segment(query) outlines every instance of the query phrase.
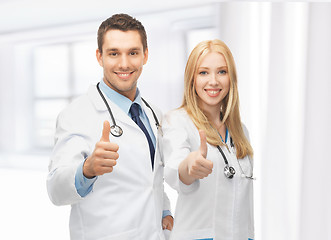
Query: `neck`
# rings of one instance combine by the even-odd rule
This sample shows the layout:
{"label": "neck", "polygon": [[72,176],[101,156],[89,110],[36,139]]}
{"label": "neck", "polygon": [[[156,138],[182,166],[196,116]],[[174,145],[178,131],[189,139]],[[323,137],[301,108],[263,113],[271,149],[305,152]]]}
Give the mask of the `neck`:
{"label": "neck", "polygon": [[120,94],[129,99],[133,102],[135,100],[137,88],[136,85],[131,86],[131,88],[129,89],[122,90],[118,88],[112,84],[111,83],[111,82],[106,79],[104,79],[105,84],[110,88]]}
{"label": "neck", "polygon": [[216,108],[214,109],[209,109],[209,111],[203,110],[204,113],[208,119],[213,128],[221,135],[225,142],[226,131],[226,127],[224,123],[222,123],[220,116],[221,113],[220,108]]}
{"label": "neck", "polygon": [[219,126],[220,122],[221,123],[220,117],[221,109],[220,111],[220,106],[217,105],[212,107],[211,106],[205,107],[203,105],[199,104],[200,109],[201,109],[208,119],[209,121],[214,127]]}

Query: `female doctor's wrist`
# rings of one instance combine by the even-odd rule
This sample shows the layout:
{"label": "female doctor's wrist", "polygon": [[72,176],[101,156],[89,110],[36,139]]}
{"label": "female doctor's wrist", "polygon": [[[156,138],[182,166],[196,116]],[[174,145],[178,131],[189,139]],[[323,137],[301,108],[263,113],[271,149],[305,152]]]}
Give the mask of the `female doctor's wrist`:
{"label": "female doctor's wrist", "polygon": [[181,162],[178,168],[178,172],[180,181],[186,185],[190,185],[195,181],[198,179],[191,175],[190,176],[189,169],[189,163],[187,163],[191,160],[188,158],[187,158]]}

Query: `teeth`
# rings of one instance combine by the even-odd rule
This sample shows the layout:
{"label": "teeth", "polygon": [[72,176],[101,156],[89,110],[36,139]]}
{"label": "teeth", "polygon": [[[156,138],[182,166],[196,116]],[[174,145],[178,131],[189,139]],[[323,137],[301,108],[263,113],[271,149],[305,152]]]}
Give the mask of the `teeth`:
{"label": "teeth", "polygon": [[208,90],[209,93],[214,94],[216,94],[220,91],[212,90]]}
{"label": "teeth", "polygon": [[127,73],[125,74],[117,74],[121,77],[126,77],[130,75]]}

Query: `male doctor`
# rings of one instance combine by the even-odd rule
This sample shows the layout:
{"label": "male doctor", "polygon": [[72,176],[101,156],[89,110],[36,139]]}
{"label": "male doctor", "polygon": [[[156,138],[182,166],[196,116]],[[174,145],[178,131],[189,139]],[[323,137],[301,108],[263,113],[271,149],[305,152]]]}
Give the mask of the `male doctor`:
{"label": "male doctor", "polygon": [[[173,219],[170,213],[170,204],[163,187],[163,156],[160,148],[161,136],[161,130],[157,128],[156,121],[161,122],[161,113],[154,107],[148,107],[142,99],[137,86],[137,81],[148,58],[147,37],[143,25],[137,20],[126,14],[115,14],[100,25],[98,32],[98,48],[96,52],[97,59],[104,72],[103,80],[96,86],[91,86],[86,94],[76,99],[58,115],[54,149],[51,157],[47,182],[47,187],[50,199],[56,205],[71,205],[70,226],[70,237],[74,240],[165,240],[163,229],[172,230]],[[114,124],[107,107],[108,103],[117,124],[123,131],[121,136],[110,134],[110,125]]]}

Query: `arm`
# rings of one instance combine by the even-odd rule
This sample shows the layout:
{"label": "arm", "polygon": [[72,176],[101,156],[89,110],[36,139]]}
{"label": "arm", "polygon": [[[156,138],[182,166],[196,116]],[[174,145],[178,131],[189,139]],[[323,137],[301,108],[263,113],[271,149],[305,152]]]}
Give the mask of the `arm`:
{"label": "arm", "polygon": [[166,193],[164,191],[163,198],[163,207],[162,222],[162,226],[163,230],[165,229],[172,230],[173,226],[174,219],[173,218],[170,211],[170,202],[168,197]]}
{"label": "arm", "polygon": [[97,179],[97,177],[89,178],[85,177],[83,173],[83,168],[85,161],[83,161],[79,166],[76,172],[75,179],[75,186],[77,191],[81,197],[85,197],[87,195],[92,191],[94,183]]}
{"label": "arm", "polygon": [[191,185],[194,181],[198,179],[202,179],[210,174],[211,174],[213,166],[213,162],[209,160],[206,159],[207,153],[207,145],[206,136],[204,132],[205,131],[200,130],[199,132],[200,138],[200,147],[198,151],[196,151],[189,153],[187,157],[180,163],[178,170],[179,174],[179,178],[183,183],[187,185]]}
{"label": "arm", "polygon": [[[104,140],[105,134],[97,144],[92,154],[90,156],[90,148],[88,145],[88,140],[89,136],[85,136],[73,127],[73,125],[66,121],[67,118],[60,115],[57,122],[56,141],[54,149],[51,158],[47,180],[47,188],[50,199],[56,205],[64,205],[73,204],[81,200],[88,193],[84,189],[80,189],[80,185],[84,185],[84,177],[91,178],[91,177],[100,175],[106,172],[111,172],[114,165],[116,165],[116,159],[119,157],[117,152],[118,146],[109,142],[109,135],[108,138],[108,142]],[[87,160],[89,164],[87,174],[84,170]],[[82,169],[83,178],[79,178],[79,173],[79,169]],[[92,186],[93,181],[85,181]],[[85,164],[80,168],[81,163]],[[104,160],[108,163],[103,163]],[[83,195],[81,191],[85,192]],[[103,132],[106,132],[104,128]],[[101,159],[108,158],[105,160]]]}
{"label": "arm", "polygon": [[47,177],[47,189],[50,200],[56,205],[66,205],[75,203],[81,200],[81,196],[77,192],[75,184],[75,177],[78,167],[90,153],[90,149],[86,135],[76,129],[73,123],[68,119],[72,119],[72,116],[68,113],[73,111],[65,109],[64,111],[60,113],[57,119],[55,138],[55,144],[51,155],[49,167],[49,173]]}
{"label": "arm", "polygon": [[[207,155],[207,147],[205,142],[200,147],[196,138],[196,128],[193,123],[184,111],[178,111],[171,112],[167,114],[163,123],[163,153],[165,161],[165,179],[168,184],[177,191],[190,192],[198,188],[199,184],[198,180],[209,174],[212,168],[212,162],[206,159],[201,154]],[[200,172],[199,168],[203,167],[203,173]]]}
{"label": "arm", "polygon": [[79,166],[76,173],[75,180],[75,185],[78,192],[80,196],[84,197],[92,191],[93,185],[96,180],[98,175],[103,175],[101,174],[112,172],[113,168],[116,164],[116,160],[118,159],[118,153],[117,155],[118,147],[116,144],[110,144],[109,138],[110,126],[108,121],[105,121],[102,136],[99,142],[96,144],[95,149],[90,157],[89,157],[83,162]]}
{"label": "arm", "polygon": [[105,121],[103,126],[102,135],[100,141],[96,143],[95,148],[92,154],[88,157],[84,163],[83,168],[83,175],[87,178],[91,179],[97,176],[103,175],[103,174],[112,172],[113,168],[116,164],[116,160],[119,158],[119,154],[117,152],[119,147],[116,143],[111,143],[109,139],[110,129],[110,123],[107,121]]}

